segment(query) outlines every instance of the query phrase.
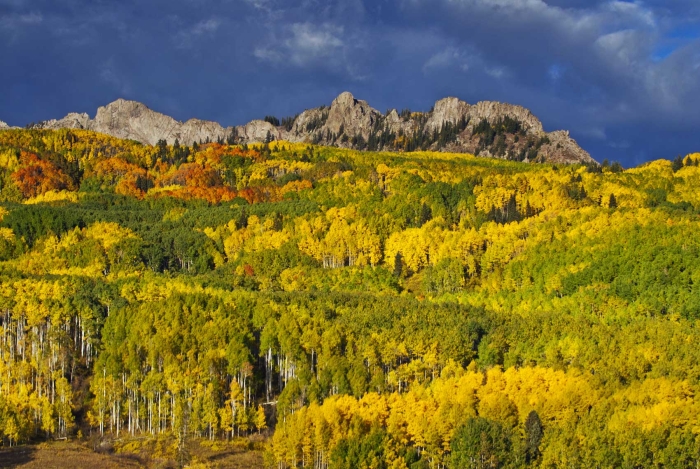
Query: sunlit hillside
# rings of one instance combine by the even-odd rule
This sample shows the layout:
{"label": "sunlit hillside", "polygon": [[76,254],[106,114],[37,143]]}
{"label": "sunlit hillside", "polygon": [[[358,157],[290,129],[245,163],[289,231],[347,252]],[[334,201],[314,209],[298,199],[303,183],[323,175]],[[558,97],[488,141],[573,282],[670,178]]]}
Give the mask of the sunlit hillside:
{"label": "sunlit hillside", "polygon": [[618,166],[529,164],[448,153],[375,153],[279,142],[251,146],[159,144],[153,147],[81,130],[0,130],[0,434],[5,445],[95,434],[102,438],[171,437],[178,452],[187,440],[224,440],[266,435],[266,462],[277,467],[353,468],[564,467],[694,467],[700,460],[700,245],[700,154],[625,170]]}

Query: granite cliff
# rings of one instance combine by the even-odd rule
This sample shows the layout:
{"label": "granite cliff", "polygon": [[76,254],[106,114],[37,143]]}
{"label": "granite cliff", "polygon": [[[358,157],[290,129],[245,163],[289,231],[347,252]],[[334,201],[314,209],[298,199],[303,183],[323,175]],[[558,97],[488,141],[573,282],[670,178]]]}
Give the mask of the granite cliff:
{"label": "granite cliff", "polygon": [[[69,113],[65,118],[33,124],[34,128],[56,129],[61,128],[82,128],[154,145],[160,140],[188,145],[198,142],[215,141],[233,143],[248,143],[281,140],[337,146],[364,150],[407,151],[425,150],[463,152],[514,160],[568,163],[596,163],[571,137],[568,131],[546,132],[540,120],[527,109],[520,106],[497,102],[483,101],[472,105],[453,97],[440,99],[429,112],[416,112],[391,110],[384,114],[373,108],[365,101],[356,99],[351,93],[343,92],[330,105],[307,110],[292,118],[281,121],[276,119],[256,120],[242,126],[224,127],[215,122],[196,119],[180,122],[166,115],[152,110],[142,103],[120,99],[98,109],[94,120],[86,114]],[[6,124],[0,122],[0,128],[7,128]]]}

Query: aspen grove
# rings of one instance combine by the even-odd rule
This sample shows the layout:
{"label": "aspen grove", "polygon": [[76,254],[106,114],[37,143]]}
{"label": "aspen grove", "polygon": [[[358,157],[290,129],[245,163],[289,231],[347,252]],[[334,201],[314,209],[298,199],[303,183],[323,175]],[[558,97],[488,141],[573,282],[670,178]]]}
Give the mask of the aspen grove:
{"label": "aspen grove", "polygon": [[102,438],[167,437],[218,440],[264,435],[269,466],[287,468],[695,467],[700,461],[700,238],[700,153],[625,169],[616,164],[564,165],[527,163],[438,152],[367,152],[279,141],[250,145],[229,145],[224,142],[148,146],[84,130],[24,130],[0,130],[0,437],[5,445],[92,434]]}

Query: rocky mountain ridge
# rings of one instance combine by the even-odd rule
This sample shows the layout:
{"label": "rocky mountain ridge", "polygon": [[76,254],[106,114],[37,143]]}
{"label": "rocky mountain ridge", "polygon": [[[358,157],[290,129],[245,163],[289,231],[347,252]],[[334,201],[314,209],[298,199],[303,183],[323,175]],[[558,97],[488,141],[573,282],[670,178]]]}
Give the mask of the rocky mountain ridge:
{"label": "rocky mountain ridge", "polygon": [[[416,112],[391,110],[384,114],[373,108],[365,101],[356,99],[351,93],[346,92],[339,95],[330,105],[307,110],[292,118],[281,120],[271,117],[235,127],[224,127],[215,122],[196,119],[180,122],[171,117],[152,110],[142,103],[120,99],[98,109],[94,120],[86,114],[71,113],[62,119],[45,121],[30,127],[44,129],[83,128],[152,145],[163,139],[171,144],[178,140],[180,144],[191,145],[196,142],[249,143],[282,140],[328,145],[366,150],[405,151],[425,150],[463,152],[514,160],[568,163],[596,163],[573,139],[567,131],[545,132],[541,121],[528,110],[520,106],[497,102],[485,101],[472,105],[453,97],[438,100],[429,112]],[[8,126],[0,122],[0,129]]]}

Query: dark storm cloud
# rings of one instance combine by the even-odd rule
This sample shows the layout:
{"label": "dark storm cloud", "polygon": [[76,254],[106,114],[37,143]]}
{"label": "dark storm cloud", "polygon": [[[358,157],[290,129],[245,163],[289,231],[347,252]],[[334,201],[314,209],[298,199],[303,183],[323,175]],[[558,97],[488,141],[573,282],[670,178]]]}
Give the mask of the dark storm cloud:
{"label": "dark storm cloud", "polygon": [[650,159],[700,150],[696,129],[700,128],[700,7],[695,0],[651,0],[644,2],[561,0],[184,0],[172,1],[0,0],[0,49],[4,60],[0,80],[0,118],[14,125],[61,116],[72,110],[94,114],[96,108],[118,97],[134,99],[183,120],[194,116],[233,125],[268,114],[288,115],[329,101],[340,92],[348,89],[382,111],[394,106],[428,110],[436,99],[452,94],[468,101],[499,100],[525,105],[542,119],[547,129],[567,128],[598,159],[614,159],[630,165]]}

